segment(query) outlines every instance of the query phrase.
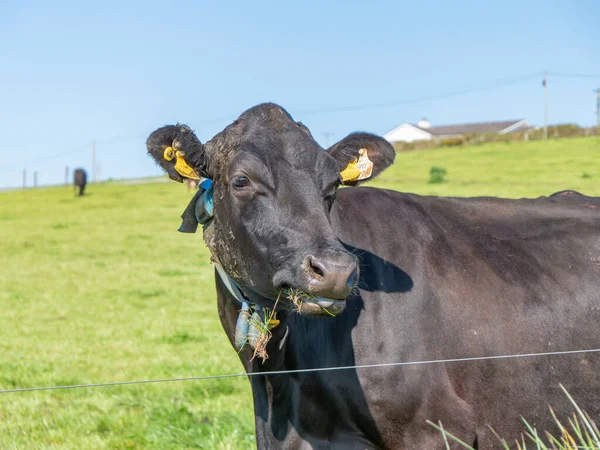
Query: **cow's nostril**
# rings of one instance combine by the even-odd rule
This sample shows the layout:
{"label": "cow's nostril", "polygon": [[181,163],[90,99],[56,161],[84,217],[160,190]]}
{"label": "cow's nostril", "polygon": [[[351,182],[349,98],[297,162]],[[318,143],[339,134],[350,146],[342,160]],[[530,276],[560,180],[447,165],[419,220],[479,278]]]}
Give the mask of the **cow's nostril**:
{"label": "cow's nostril", "polygon": [[348,296],[359,281],[359,269],[355,258],[349,258],[344,254],[331,252],[331,254],[326,254],[318,258],[310,255],[305,258],[302,265],[307,283],[306,290],[311,294],[319,297],[339,299],[344,299]]}
{"label": "cow's nostril", "polygon": [[353,288],[357,282],[358,274],[358,269],[359,268],[355,267],[348,279],[346,284],[347,284],[348,287]]}
{"label": "cow's nostril", "polygon": [[325,276],[325,269],[322,263],[321,263],[310,257],[309,260],[309,266],[312,271],[317,275],[321,277]]}

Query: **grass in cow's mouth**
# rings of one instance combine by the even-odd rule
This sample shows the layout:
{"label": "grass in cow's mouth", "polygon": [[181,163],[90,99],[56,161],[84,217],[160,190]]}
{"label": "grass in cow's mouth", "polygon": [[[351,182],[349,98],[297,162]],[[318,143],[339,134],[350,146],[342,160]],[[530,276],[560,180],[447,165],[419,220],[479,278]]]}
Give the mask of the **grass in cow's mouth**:
{"label": "grass in cow's mouth", "polygon": [[301,291],[293,288],[288,288],[282,291],[292,303],[294,311],[300,313],[301,313],[302,305],[303,302],[308,295]]}
{"label": "grass in cow's mouth", "polygon": [[335,316],[323,306],[319,305],[315,297],[305,292],[298,289],[292,288],[288,288],[282,291],[292,303],[294,311],[300,314],[302,313],[302,306],[304,302],[308,302],[316,304],[327,314],[333,317]]}

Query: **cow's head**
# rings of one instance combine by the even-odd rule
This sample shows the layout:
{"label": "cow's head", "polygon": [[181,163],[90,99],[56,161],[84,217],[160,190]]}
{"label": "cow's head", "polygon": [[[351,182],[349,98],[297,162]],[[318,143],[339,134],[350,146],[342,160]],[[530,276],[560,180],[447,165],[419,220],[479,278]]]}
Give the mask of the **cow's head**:
{"label": "cow's head", "polygon": [[248,110],[206,144],[202,144],[188,127],[182,125],[166,126],[155,131],[147,140],[148,151],[172,179],[179,181],[200,176],[212,179],[214,188],[214,238],[207,244],[226,271],[242,288],[245,293],[273,301],[285,302],[295,295],[303,299],[301,313],[309,315],[336,314],[344,310],[346,300],[358,281],[358,262],[356,256],[345,249],[333,232],[328,218],[343,176],[345,185],[355,185],[378,174],[393,162],[395,153],[391,145],[380,137],[364,133],[351,134],[326,151],[319,146],[305,126],[297,122],[282,108],[273,104],[262,104]]}

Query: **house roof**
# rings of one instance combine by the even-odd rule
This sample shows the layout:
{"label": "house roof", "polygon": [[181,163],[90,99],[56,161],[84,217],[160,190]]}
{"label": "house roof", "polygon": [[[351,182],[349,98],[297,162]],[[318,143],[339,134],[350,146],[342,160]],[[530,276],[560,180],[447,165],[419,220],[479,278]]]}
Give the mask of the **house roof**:
{"label": "house roof", "polygon": [[422,128],[413,124],[413,126],[431,134],[435,136],[452,135],[461,135],[469,133],[499,133],[505,130],[512,131],[521,128],[530,128],[531,124],[526,119],[519,119],[517,120],[486,122],[451,125],[436,126],[428,128]]}

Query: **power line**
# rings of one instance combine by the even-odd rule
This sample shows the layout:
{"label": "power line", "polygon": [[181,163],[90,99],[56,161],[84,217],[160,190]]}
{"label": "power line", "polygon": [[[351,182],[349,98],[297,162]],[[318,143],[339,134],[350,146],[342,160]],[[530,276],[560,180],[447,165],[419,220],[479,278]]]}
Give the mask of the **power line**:
{"label": "power line", "polygon": [[548,121],[548,72],[545,72],[544,75],[543,83],[544,93],[544,118],[543,139],[547,139]]}
{"label": "power line", "polygon": [[[404,99],[388,102],[373,104],[333,107],[305,110],[297,110],[297,112],[304,114],[310,114],[367,109],[372,109],[441,99],[494,89],[506,86],[536,78],[545,74],[556,77],[587,78],[595,78],[600,79],[600,74],[571,73],[555,72],[535,72],[531,73],[500,78],[481,83],[480,87],[472,88],[433,95]],[[115,144],[128,142],[138,139],[144,138],[149,134],[145,133],[132,136],[118,137],[118,136],[95,141],[99,144]],[[87,143],[73,149],[50,156],[40,162],[36,161],[32,161],[28,164],[34,163],[39,165],[58,157],[63,156],[88,148],[90,144]],[[230,116],[213,119],[208,119],[197,122],[200,125],[208,125],[232,119]]]}
{"label": "power line", "polygon": [[596,89],[594,89],[593,92],[595,92],[597,96],[596,101],[596,110],[597,128],[600,129],[600,88]]}
{"label": "power line", "polygon": [[479,87],[460,90],[429,96],[425,96],[382,103],[362,105],[357,105],[306,110],[297,110],[297,112],[305,114],[314,114],[328,112],[332,112],[379,108],[419,102],[436,100],[473,93],[491,90],[534,79],[543,76],[547,77],[549,75],[557,77],[588,78],[596,78],[600,79],[600,74],[565,73],[557,72],[534,72],[532,73],[505,77],[481,83]]}
{"label": "power line", "polygon": [[324,139],[325,148],[328,148],[329,146],[329,141],[331,136],[335,134],[335,133],[328,131],[323,131],[321,134],[323,135]]}
{"label": "power line", "polygon": [[[32,160],[24,164],[27,166],[33,165],[35,167],[46,163],[54,159],[87,149],[89,149],[90,143],[87,143],[69,150],[54,154],[40,161]],[[147,137],[148,133],[131,136],[123,136],[125,137],[117,136],[94,141],[98,144],[106,144],[111,145],[129,142]],[[222,117],[217,119],[209,119],[197,122],[200,125],[207,125],[224,121],[226,120],[230,120],[230,117]]]}
{"label": "power line", "polygon": [[142,134],[133,136],[126,136],[122,137],[118,136],[113,137],[100,140],[96,140],[97,143],[102,144],[115,144],[128,142],[147,137],[148,133],[144,133],[146,134]]}
{"label": "power line", "polygon": [[35,160],[31,160],[24,165],[28,166],[32,165],[34,166],[38,166],[46,163],[54,159],[59,157],[68,155],[84,149],[88,149],[90,144],[87,143],[80,146],[73,148],[69,150],[58,153],[48,157],[40,161]]}
{"label": "power line", "polygon": [[[92,141],[82,145],[63,152],[60,152],[47,157],[41,161],[31,160],[24,165],[29,166],[29,165],[38,166],[44,164],[54,159],[74,153],[80,151],[89,149],[91,144],[92,146],[94,141]],[[123,143],[135,140],[145,136],[146,135],[136,135],[138,136],[120,137],[115,137],[102,140],[96,140],[95,143],[106,144],[114,144]]]}
{"label": "power line", "polygon": [[572,73],[550,72],[549,71],[549,75],[556,77],[577,78],[591,78],[600,79],[600,74],[592,74]]}
{"label": "power line", "polygon": [[406,104],[443,99],[463,95],[490,90],[538,78],[544,74],[544,72],[535,72],[535,73],[506,77],[481,83],[480,87],[466,89],[433,95],[392,101],[383,103],[335,107],[306,110],[296,110],[296,112],[304,114],[315,114],[329,112],[335,112],[350,111],[395,106]]}
{"label": "power line", "polygon": [[[496,79],[481,83],[479,87],[472,88],[454,91],[433,95],[403,99],[382,103],[333,107],[305,110],[296,110],[297,113],[306,115],[333,112],[355,111],[359,110],[372,109],[437,100],[491,90],[530,80],[545,75],[550,75],[556,77],[587,78],[596,78],[600,79],[600,74],[569,73],[557,72],[534,72],[534,73],[518,75]],[[28,161],[25,166],[39,166],[53,160],[85,149],[89,149],[90,142],[71,149],[51,155],[40,161],[32,160]],[[99,144],[113,145],[132,141],[146,137],[148,133],[122,137],[117,136],[95,141]],[[231,120],[231,116],[209,119],[197,122],[200,125],[208,125],[225,121]]]}
{"label": "power line", "polygon": [[182,381],[193,381],[219,379],[227,378],[252,377],[266,375],[270,376],[277,375],[291,375],[295,374],[345,370],[380,368],[406,366],[429,365],[433,364],[467,362],[491,360],[511,359],[532,357],[570,355],[577,354],[596,353],[600,352],[600,348],[595,349],[579,350],[501,355],[494,356],[472,357],[405,362],[372,364],[316,368],[258,372],[215,375],[161,379],[98,383],[71,385],[39,387],[20,388],[0,390],[0,394],[34,391],[43,391],[98,387],[121,386],[125,385],[159,383]]}
{"label": "power line", "polygon": [[98,181],[96,179],[96,143],[94,139],[92,142],[92,181],[94,182]]}

